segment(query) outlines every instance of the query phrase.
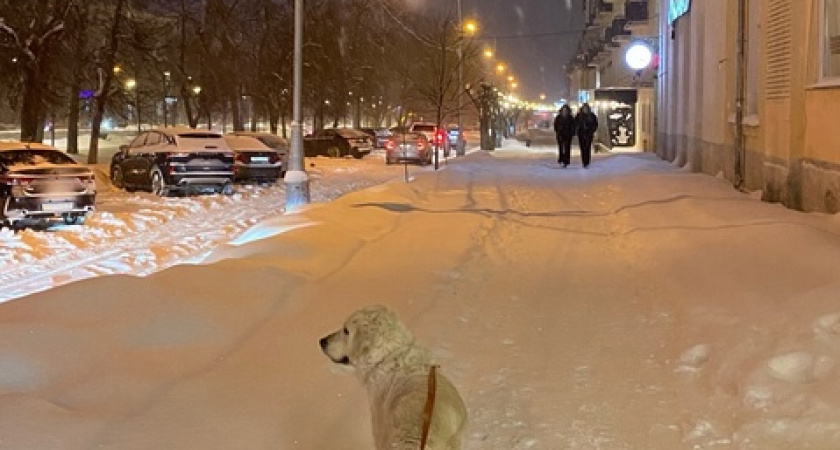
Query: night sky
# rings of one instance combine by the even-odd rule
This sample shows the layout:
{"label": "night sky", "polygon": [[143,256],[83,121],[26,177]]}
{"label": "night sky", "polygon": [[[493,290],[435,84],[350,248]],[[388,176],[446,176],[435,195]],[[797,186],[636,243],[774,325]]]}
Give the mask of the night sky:
{"label": "night sky", "polygon": [[538,102],[540,93],[546,93],[546,102],[553,102],[566,92],[566,81],[564,67],[574,54],[583,24],[582,0],[461,0],[465,18],[474,18],[480,23],[479,42],[495,47],[496,59],[503,61],[511,67],[515,76],[520,80],[520,98]]}

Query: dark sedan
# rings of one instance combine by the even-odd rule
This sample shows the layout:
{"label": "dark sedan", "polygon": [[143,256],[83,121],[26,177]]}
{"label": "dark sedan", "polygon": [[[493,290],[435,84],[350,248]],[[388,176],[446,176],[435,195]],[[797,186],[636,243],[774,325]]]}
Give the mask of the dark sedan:
{"label": "dark sedan", "polygon": [[94,210],[96,193],[95,177],[90,168],[80,165],[67,155],[53,147],[41,144],[13,142],[0,143],[0,213],[0,222],[13,227],[30,223],[46,223],[53,219],[61,219],[68,224],[80,223]]}
{"label": "dark sedan", "polygon": [[320,156],[339,157],[351,156],[358,159],[363,157],[371,152],[373,146],[371,137],[367,134],[359,130],[348,128],[336,128],[334,129],[322,129],[304,138],[304,146],[305,156],[310,157]]}
{"label": "dark sedan", "polygon": [[281,156],[277,150],[269,147],[256,138],[251,136],[225,135],[224,139],[228,145],[234,152],[235,157],[234,172],[234,180],[242,182],[275,183],[282,175],[282,163]]}

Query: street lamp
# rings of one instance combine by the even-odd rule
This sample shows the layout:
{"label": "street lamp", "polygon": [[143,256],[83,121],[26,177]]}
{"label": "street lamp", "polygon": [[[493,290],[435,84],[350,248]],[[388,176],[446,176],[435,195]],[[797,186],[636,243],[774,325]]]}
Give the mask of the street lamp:
{"label": "street lamp", "polygon": [[286,209],[291,210],[310,202],[309,187],[309,180],[304,167],[304,158],[301,116],[301,111],[303,52],[303,0],[294,0],[294,53],[293,76],[293,115],[291,127],[291,141],[289,167],[284,177],[284,181],[286,188]]}
{"label": "street lamp", "polygon": [[133,91],[134,97],[134,109],[136,120],[138,133],[141,132],[141,119],[140,114],[139,95],[139,91],[137,88],[137,83],[135,79],[127,79],[124,84],[125,88],[130,91]]}
{"label": "street lamp", "polygon": [[[457,5],[458,22],[462,29],[464,35],[459,37],[457,50],[458,62],[458,83],[457,94],[458,106],[457,115],[458,137],[456,144],[456,155],[460,156],[464,154],[463,134],[462,111],[464,107],[463,102],[464,77],[463,68],[464,64],[463,45],[463,41],[465,36],[473,36],[478,30],[478,25],[476,21],[471,19],[464,22],[463,16],[462,1],[458,0]],[[435,165],[437,170],[437,159],[435,159]],[[437,158],[437,151],[435,154]]]}
{"label": "street lamp", "polygon": [[492,49],[488,48],[486,49],[485,49],[483,54],[486,59],[492,59],[494,55],[494,53]]}
{"label": "street lamp", "polygon": [[503,74],[504,73],[506,69],[506,65],[505,64],[500,62],[496,66],[496,70],[499,74]]}

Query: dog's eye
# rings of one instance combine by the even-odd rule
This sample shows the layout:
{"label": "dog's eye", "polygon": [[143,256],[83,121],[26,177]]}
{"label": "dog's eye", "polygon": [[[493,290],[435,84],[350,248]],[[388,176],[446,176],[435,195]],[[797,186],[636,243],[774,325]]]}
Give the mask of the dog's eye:
{"label": "dog's eye", "polygon": [[345,327],[343,328],[343,332],[345,335],[349,335],[349,332],[347,328]]}

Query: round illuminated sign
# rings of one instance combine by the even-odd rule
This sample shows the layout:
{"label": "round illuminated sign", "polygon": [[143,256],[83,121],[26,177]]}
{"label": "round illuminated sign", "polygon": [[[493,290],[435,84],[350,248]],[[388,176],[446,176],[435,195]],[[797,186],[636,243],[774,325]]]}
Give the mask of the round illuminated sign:
{"label": "round illuminated sign", "polygon": [[625,61],[630,68],[636,70],[640,70],[649,66],[653,58],[653,54],[650,47],[642,43],[633,43],[627,50],[625,54]]}

